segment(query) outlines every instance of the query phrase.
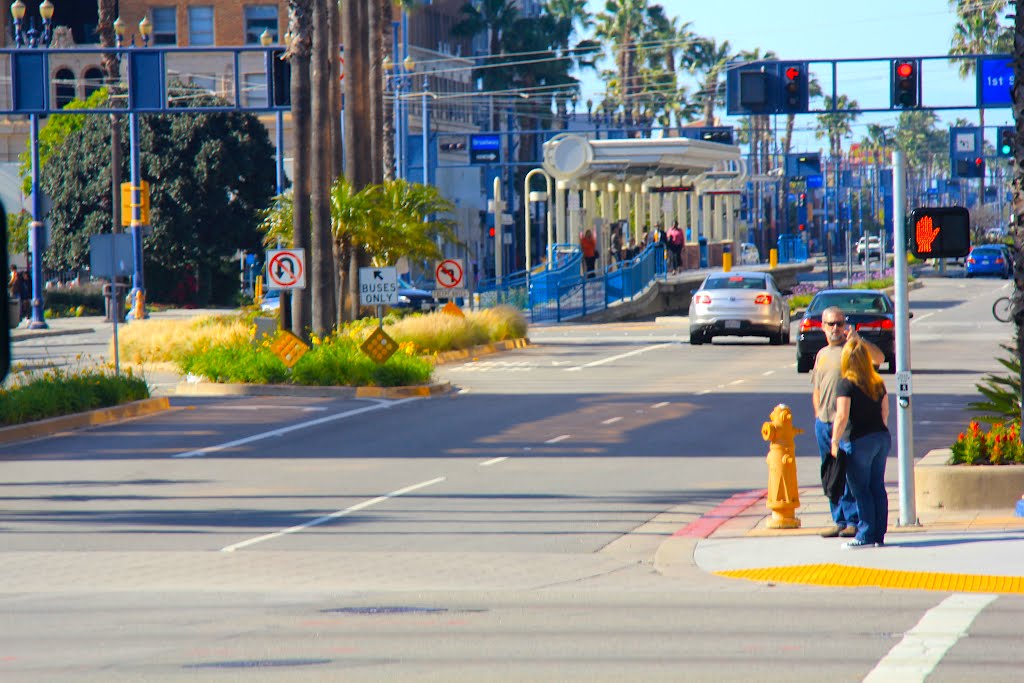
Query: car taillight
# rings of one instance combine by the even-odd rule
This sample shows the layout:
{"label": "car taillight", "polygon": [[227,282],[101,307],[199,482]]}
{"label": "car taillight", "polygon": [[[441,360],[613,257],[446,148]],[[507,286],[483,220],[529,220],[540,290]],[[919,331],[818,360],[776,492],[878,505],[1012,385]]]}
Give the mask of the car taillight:
{"label": "car taillight", "polygon": [[694,297],[695,303],[700,304],[711,304],[711,299],[710,295],[704,294],[699,294]]}
{"label": "car taillight", "polygon": [[855,326],[857,330],[865,329],[884,330],[890,330],[894,329],[894,321],[887,319],[883,319],[875,321],[859,323]]}
{"label": "car taillight", "polygon": [[771,304],[772,300],[772,295],[763,293],[759,294],[755,297],[755,304],[764,305]]}
{"label": "car taillight", "polygon": [[1002,265],[1004,262],[1003,258],[999,257],[997,257],[997,258],[995,261],[996,264]]}
{"label": "car taillight", "polygon": [[972,257],[968,257],[967,259],[967,263],[972,264],[976,263],[975,259]]}
{"label": "car taillight", "polygon": [[801,324],[800,328],[800,332],[807,332],[816,329],[821,329],[822,325],[820,320],[812,319],[804,319]]}

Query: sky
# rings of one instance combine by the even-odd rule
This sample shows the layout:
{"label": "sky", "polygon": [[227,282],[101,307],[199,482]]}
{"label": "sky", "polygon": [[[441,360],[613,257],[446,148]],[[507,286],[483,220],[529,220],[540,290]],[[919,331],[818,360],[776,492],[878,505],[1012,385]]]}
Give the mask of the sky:
{"label": "sky", "polygon": [[[832,89],[832,63],[813,60],[879,58],[883,61],[836,64],[836,92],[847,95],[865,107],[889,107],[889,57],[937,57],[948,53],[956,19],[946,0],[856,0],[852,2],[826,0],[650,0],[664,6],[667,15],[678,17],[680,23],[691,22],[691,31],[719,42],[727,39],[735,50],[773,50],[781,60],[811,60],[810,70],[830,96]],[[926,106],[974,105],[975,99],[975,79],[961,80],[949,62],[926,60],[922,65],[921,98]],[[868,123],[895,124],[899,113],[864,114],[853,124],[853,143],[865,136]],[[986,138],[994,144],[996,133],[989,126],[1013,124],[1011,109],[986,109]],[[950,125],[958,117],[977,124],[977,109],[939,111],[940,125]],[[796,151],[813,151],[825,145],[825,140],[816,140],[810,131],[795,136]],[[603,91],[603,85],[596,77],[586,76],[583,85],[583,101]],[[797,127],[807,129],[814,127],[817,117],[808,114],[797,116]],[[595,14],[603,10],[605,0],[589,0],[589,10]],[[723,125],[739,125],[737,120],[727,117],[722,109]]]}

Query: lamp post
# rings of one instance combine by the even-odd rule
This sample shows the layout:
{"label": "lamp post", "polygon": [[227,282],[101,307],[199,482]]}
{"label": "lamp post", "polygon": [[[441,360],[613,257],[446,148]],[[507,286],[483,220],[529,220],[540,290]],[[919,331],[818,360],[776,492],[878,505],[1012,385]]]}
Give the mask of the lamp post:
{"label": "lamp post", "polygon": [[[32,221],[30,226],[29,243],[32,260],[32,297],[30,329],[42,329],[49,328],[44,318],[43,305],[43,277],[42,270],[43,250],[45,238],[42,220],[42,201],[39,180],[39,118],[37,113],[30,113],[29,117],[30,121],[31,174],[32,192],[31,205]],[[22,0],[16,0],[10,7],[13,20],[14,41],[18,48],[47,48],[52,40],[52,18],[54,7],[50,0],[45,0],[39,7],[42,29],[37,29],[33,19],[27,29],[24,24],[26,6]],[[48,80],[44,87],[49,88]]]}
{"label": "lamp post", "polygon": [[[532,266],[532,235],[530,202],[548,201],[547,212],[547,269],[551,269],[553,233],[552,215],[550,203],[552,195],[552,178],[542,169],[537,168],[529,171],[526,175],[524,182],[525,212],[525,252],[527,277],[529,277]],[[546,192],[530,192],[530,181],[536,175],[543,175],[546,183]]]}
{"label": "lamp post", "polygon": [[[132,317],[137,320],[146,318],[143,258],[143,242],[141,168],[141,157],[139,147],[139,128],[138,115],[134,107],[130,107],[129,116],[131,207],[131,215],[130,226],[132,235],[134,270],[133,270],[131,295],[135,304]],[[144,47],[147,47],[152,30],[152,24],[147,16],[140,21],[138,27]],[[124,24],[118,29],[115,21],[115,30],[119,32],[119,42],[123,38]],[[128,79],[132,78],[132,69],[128,68]],[[133,85],[129,80],[129,93],[131,93]],[[132,39],[132,50],[137,49]],[[129,53],[129,65],[133,54]]]}

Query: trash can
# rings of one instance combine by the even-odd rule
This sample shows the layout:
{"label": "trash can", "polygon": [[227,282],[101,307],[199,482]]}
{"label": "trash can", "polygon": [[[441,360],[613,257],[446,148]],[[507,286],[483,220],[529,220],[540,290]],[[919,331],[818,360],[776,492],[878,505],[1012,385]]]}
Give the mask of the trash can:
{"label": "trash can", "polygon": [[699,268],[708,268],[708,249],[707,238],[701,234],[698,239],[699,249]]}
{"label": "trash can", "polygon": [[105,322],[114,322],[111,314],[112,310],[112,305],[116,305],[119,309],[117,313],[119,322],[125,318],[125,305],[124,298],[120,293],[127,289],[127,285],[119,283],[115,285],[119,294],[116,296],[111,297],[112,285],[108,283],[104,285],[102,290],[105,301]]}
{"label": "trash can", "polygon": [[9,328],[14,329],[19,325],[21,317],[20,312],[20,298],[15,297],[8,300],[8,306]]}

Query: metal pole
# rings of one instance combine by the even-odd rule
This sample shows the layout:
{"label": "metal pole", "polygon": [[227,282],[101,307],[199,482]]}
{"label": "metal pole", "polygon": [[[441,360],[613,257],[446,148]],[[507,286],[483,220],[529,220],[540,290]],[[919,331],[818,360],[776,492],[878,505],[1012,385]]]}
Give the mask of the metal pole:
{"label": "metal pole", "polygon": [[422,144],[423,166],[422,181],[424,185],[430,185],[429,166],[429,129],[430,123],[428,98],[430,95],[428,78],[425,74],[423,81],[422,108]]}
{"label": "metal pole", "polygon": [[39,180],[39,123],[37,114],[30,114],[32,194],[32,219],[30,235],[30,249],[32,256],[32,289],[31,318],[28,329],[45,329],[49,326],[44,319],[43,302],[43,274],[42,269],[44,236],[42,219],[42,211],[41,190]]}
{"label": "metal pole", "polygon": [[134,319],[142,319],[146,317],[145,310],[145,298],[143,263],[143,242],[141,212],[141,164],[139,146],[139,137],[138,114],[131,110],[129,114],[130,140],[130,163],[131,193],[132,204],[131,209],[131,223],[134,263],[132,296],[137,303],[134,313]]}
{"label": "metal pole", "polygon": [[895,339],[897,398],[897,449],[899,468],[900,526],[913,526],[918,524],[916,513],[912,425],[910,351],[909,344],[908,272],[906,255],[905,194],[906,168],[904,154],[900,151],[893,151],[893,209],[895,262],[894,266],[896,335]]}
{"label": "metal pole", "polygon": [[553,211],[554,205],[553,190],[554,190],[552,178],[545,173],[547,198],[546,211],[547,235],[547,269],[550,270],[553,266],[554,233],[553,228]]}

